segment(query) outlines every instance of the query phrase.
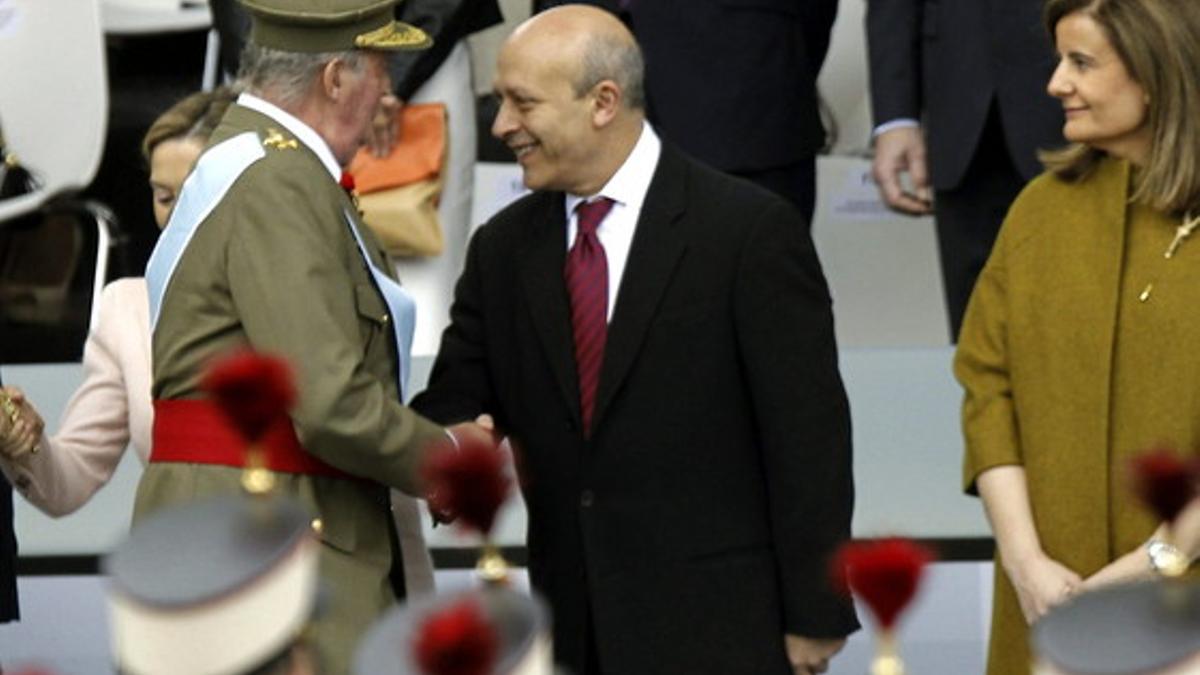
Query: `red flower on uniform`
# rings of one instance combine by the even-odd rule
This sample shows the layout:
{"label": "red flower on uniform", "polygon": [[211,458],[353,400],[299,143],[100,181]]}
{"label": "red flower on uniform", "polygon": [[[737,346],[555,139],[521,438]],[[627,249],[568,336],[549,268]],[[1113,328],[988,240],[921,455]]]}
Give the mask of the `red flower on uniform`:
{"label": "red flower on uniform", "polygon": [[512,481],[505,471],[505,455],[491,443],[468,439],[459,450],[447,444],[431,452],[422,468],[427,498],[433,511],[457,518],[459,522],[487,537],[491,530],[498,510],[507,498],[512,487]]}
{"label": "red flower on uniform", "polygon": [[489,675],[492,671],[498,650],[498,639],[494,628],[484,617],[479,607],[469,600],[464,600],[429,615],[420,626],[415,642],[416,661],[424,675]]}
{"label": "red flower on uniform", "polygon": [[1131,460],[1131,472],[1133,488],[1138,497],[1161,519],[1169,523],[1197,496],[1197,484],[1200,477],[1197,470],[1200,466],[1194,460],[1189,462],[1171,450],[1164,448],[1145,452]]}
{"label": "red flower on uniform", "polygon": [[356,183],[353,174],[347,171],[343,171],[338,184],[347,192],[353,192],[356,188]]}
{"label": "red flower on uniform", "polygon": [[915,595],[924,567],[933,557],[930,551],[906,539],[889,538],[870,542],[850,543],[844,544],[835,556],[833,574],[836,585],[846,593],[854,592],[868,605],[882,628],[891,629],[899,615],[907,606]]}
{"label": "red flower on uniform", "polygon": [[222,358],[211,365],[202,379],[201,386],[248,442],[256,442],[273,423],[286,416],[297,398],[291,371],[286,361],[247,350]]}

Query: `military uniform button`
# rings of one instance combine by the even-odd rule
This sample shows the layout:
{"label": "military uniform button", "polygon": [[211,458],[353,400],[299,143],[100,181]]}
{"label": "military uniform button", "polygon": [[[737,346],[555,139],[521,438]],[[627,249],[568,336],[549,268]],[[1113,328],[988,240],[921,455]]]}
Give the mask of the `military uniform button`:
{"label": "military uniform button", "polygon": [[311,522],[311,528],[314,533],[318,535],[321,535],[323,531],[323,521],[319,518],[314,518]]}

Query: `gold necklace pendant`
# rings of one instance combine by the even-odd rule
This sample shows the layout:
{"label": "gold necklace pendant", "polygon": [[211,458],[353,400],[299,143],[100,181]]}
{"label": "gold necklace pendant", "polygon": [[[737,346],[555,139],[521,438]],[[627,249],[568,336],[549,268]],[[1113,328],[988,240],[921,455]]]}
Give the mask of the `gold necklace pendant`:
{"label": "gold necklace pendant", "polygon": [[1189,212],[1184,217],[1182,223],[1176,228],[1176,232],[1174,237],[1164,254],[1164,259],[1171,259],[1182,244],[1191,234],[1194,229],[1200,224],[1200,216],[1193,218]]}

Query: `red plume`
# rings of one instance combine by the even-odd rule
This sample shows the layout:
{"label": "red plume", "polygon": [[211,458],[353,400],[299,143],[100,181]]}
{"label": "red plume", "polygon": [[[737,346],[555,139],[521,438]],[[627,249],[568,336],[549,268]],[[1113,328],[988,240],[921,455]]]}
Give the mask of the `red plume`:
{"label": "red plume", "polygon": [[294,405],[296,393],[290,368],[284,360],[248,351],[241,351],[214,362],[204,375],[201,386],[231,422],[249,442],[256,442],[272,423],[287,415],[288,410]]}
{"label": "red plume", "polygon": [[1197,495],[1197,465],[1182,458],[1176,453],[1165,448],[1145,452],[1133,458],[1131,462],[1133,489],[1146,506],[1153,510],[1158,517],[1170,524]]}
{"label": "red plume", "polygon": [[915,595],[925,565],[934,558],[931,552],[909,540],[897,538],[889,538],[871,542],[849,543],[842,546],[835,557],[833,573],[835,584],[848,594],[852,589],[870,608],[880,625],[885,629],[893,627],[899,614],[905,609]]}
{"label": "red plume", "polygon": [[492,670],[498,651],[498,638],[492,625],[487,622],[478,606],[469,600],[463,600],[428,616],[420,627],[415,641],[416,661],[424,675],[488,675]]}
{"label": "red plume", "polygon": [[423,468],[427,498],[434,512],[449,514],[457,518],[465,526],[478,531],[484,538],[489,535],[499,508],[507,498],[512,486],[511,478],[505,471],[505,455],[489,442],[473,438],[463,441],[459,450],[447,444],[431,452]]}

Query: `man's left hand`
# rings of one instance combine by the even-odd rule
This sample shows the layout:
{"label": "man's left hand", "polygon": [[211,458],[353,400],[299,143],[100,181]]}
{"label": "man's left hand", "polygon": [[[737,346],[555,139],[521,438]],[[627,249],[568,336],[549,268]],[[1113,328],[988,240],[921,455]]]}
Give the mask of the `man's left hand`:
{"label": "man's left hand", "polygon": [[812,638],[791,634],[785,634],[784,639],[787,656],[795,675],[814,675],[826,672],[828,668],[830,659],[842,649],[846,642],[846,638]]}

